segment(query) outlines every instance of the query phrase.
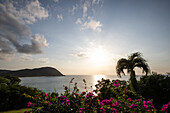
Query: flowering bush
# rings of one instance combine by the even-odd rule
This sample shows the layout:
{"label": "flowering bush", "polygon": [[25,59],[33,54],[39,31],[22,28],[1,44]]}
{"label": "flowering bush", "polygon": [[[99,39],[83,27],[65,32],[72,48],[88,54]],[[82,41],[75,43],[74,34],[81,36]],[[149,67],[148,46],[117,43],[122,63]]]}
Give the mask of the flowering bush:
{"label": "flowering bush", "polygon": [[[107,82],[109,83],[111,87],[113,92],[112,93],[116,92],[115,97],[110,96],[110,98],[108,98],[102,99],[101,93],[105,94],[99,89],[99,87],[94,91],[99,93],[95,94],[94,92],[79,92],[78,88],[77,87],[75,82],[75,86],[74,89],[71,93],[70,91],[66,86],[65,89],[65,93],[60,95],[57,93],[48,94],[43,92],[40,93],[34,97],[34,101],[28,103],[28,107],[32,107],[32,111],[28,111],[28,112],[49,113],[96,113],[113,113],[124,112],[128,113],[147,112],[156,112],[156,110],[153,105],[151,100],[147,100],[145,99],[140,96],[131,97],[128,95],[132,92],[126,88],[128,87],[123,87],[123,85],[118,81],[114,81],[112,82]],[[162,112],[168,112],[168,111],[170,107],[170,103],[167,104],[162,107]],[[122,90],[122,92],[119,91]]]}
{"label": "flowering bush", "polygon": [[170,100],[168,104],[164,104],[161,110],[161,111],[166,113],[170,113]]}

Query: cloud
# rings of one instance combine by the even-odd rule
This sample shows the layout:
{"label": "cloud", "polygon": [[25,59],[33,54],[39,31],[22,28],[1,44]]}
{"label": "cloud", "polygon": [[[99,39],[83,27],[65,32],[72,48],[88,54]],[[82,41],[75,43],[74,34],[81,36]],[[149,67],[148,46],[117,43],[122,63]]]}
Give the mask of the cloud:
{"label": "cloud", "polygon": [[95,4],[99,4],[102,0],[92,0],[92,4],[95,5]]}
{"label": "cloud", "polygon": [[52,0],[57,3],[60,1],[58,0]]}
{"label": "cloud", "polygon": [[80,6],[80,7],[83,11],[83,18],[87,17],[88,16],[88,12],[94,12],[95,8],[95,6],[100,5],[102,6],[104,0],[85,0],[83,4],[83,5]]}
{"label": "cloud", "polygon": [[45,64],[49,63],[49,59],[47,58],[39,58],[37,61],[41,63],[45,63]]}
{"label": "cloud", "polygon": [[82,22],[80,18],[78,18],[76,22],[76,24],[82,24]]}
{"label": "cloud", "polygon": [[88,1],[84,3],[83,8],[83,17],[86,17],[87,16],[87,12],[88,8],[90,5]]}
{"label": "cloud", "polygon": [[21,56],[20,55],[20,60],[23,61],[33,61],[32,55],[24,54]]}
{"label": "cloud", "polygon": [[81,30],[90,29],[94,30],[92,31],[101,32],[102,30],[101,26],[102,27],[103,26],[100,21],[97,21],[89,17],[88,20],[89,20],[87,23],[87,21],[83,23],[82,22],[80,18],[77,19],[76,24],[80,24],[81,26]]}
{"label": "cloud", "polygon": [[58,21],[62,21],[63,19],[63,15],[61,14],[59,15],[57,15],[57,17]]}
{"label": "cloud", "polygon": [[[95,9],[99,7],[98,6],[102,5],[104,1],[105,0],[84,0],[86,1],[81,1],[79,7],[76,3],[76,6],[73,6],[72,11],[71,11],[73,15],[75,11],[75,10],[80,9],[78,10],[82,10],[83,14],[82,12],[82,17],[77,18],[76,22],[74,23],[79,24],[81,25],[81,30],[90,29],[97,32],[101,32],[102,30],[101,26],[102,27],[103,26],[100,21],[97,21],[92,18],[93,17],[92,14],[96,14],[95,13]],[[88,15],[90,15],[91,13],[91,16]]]}
{"label": "cloud", "polygon": [[11,58],[14,54],[14,52],[24,53],[29,54],[37,54],[42,53],[42,47],[47,47],[48,45],[46,40],[44,36],[44,35],[35,34],[34,37],[32,34],[30,30],[23,22],[18,20],[15,16],[10,13],[9,14],[6,10],[6,7],[2,4],[0,4],[0,41],[0,51],[1,55],[0,56],[0,60],[3,60]]}
{"label": "cloud", "polygon": [[[8,12],[9,15],[12,15],[21,21],[22,21],[27,24],[31,24],[35,23],[39,18],[40,20],[43,19],[47,18],[49,15],[48,16],[48,11],[43,7],[41,5],[39,1],[38,0],[32,1],[33,0],[27,1],[26,0],[26,4],[19,4],[19,2],[8,0],[7,0],[2,4],[0,5],[3,6],[5,11]],[[13,5],[14,3],[15,5],[15,6]],[[22,7],[19,6],[23,6],[24,7]],[[19,7],[20,7],[21,8],[17,8]],[[18,5],[18,7],[16,6]]]}
{"label": "cloud", "polygon": [[68,11],[70,12],[74,15],[76,10],[79,8],[78,4],[77,4],[73,6],[71,10]]}
{"label": "cloud", "polygon": [[17,44],[15,46],[18,52],[22,53],[33,54],[37,54],[42,53],[42,52],[41,48],[44,47],[48,47],[48,45],[46,39],[45,40],[44,35],[40,36],[42,35],[36,34],[32,37],[31,42],[31,44],[25,44],[21,45]]}
{"label": "cloud", "polygon": [[81,53],[71,54],[71,55],[76,57],[83,58],[88,58],[87,54],[82,52],[79,52]]}
{"label": "cloud", "polygon": [[[40,2],[38,0],[34,1],[30,2],[31,3],[26,5],[26,9],[25,12],[22,13],[22,17],[23,17],[29,21],[31,22],[29,23],[34,22],[35,22],[37,18],[38,19],[47,18],[48,16],[48,11],[44,9],[46,8],[40,6]],[[26,13],[29,14],[24,17],[23,13]],[[23,9],[22,11],[24,11]]]}
{"label": "cloud", "polygon": [[27,61],[32,62],[42,63],[46,64],[49,63],[49,58],[33,58],[33,56],[32,55],[24,54],[22,55],[21,55],[19,60],[23,62]]}
{"label": "cloud", "polygon": [[3,39],[1,35],[0,37],[0,60],[8,60],[8,61],[13,57],[14,53],[13,49],[9,46],[10,42],[4,38]]}
{"label": "cloud", "polygon": [[89,22],[85,22],[83,25],[83,29],[92,29],[94,31],[101,32],[102,31],[101,26],[102,28],[102,23],[101,25],[100,21],[97,21],[90,18],[89,20],[91,20]]}

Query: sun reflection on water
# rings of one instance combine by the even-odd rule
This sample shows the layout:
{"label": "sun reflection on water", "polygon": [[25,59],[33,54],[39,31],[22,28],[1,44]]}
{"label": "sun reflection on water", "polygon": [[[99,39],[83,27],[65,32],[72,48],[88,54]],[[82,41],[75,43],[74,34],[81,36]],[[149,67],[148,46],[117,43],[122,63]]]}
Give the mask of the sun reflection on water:
{"label": "sun reflection on water", "polygon": [[94,75],[94,80],[93,85],[96,85],[98,82],[97,81],[102,79],[103,77],[105,79],[106,78],[105,75]]}

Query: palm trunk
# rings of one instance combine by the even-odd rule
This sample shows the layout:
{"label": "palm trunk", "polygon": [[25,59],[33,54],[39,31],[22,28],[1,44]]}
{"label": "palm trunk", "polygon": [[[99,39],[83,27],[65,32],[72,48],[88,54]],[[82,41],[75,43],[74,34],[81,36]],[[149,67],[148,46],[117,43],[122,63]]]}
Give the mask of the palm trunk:
{"label": "palm trunk", "polygon": [[130,72],[130,87],[133,92],[138,93],[139,91],[138,83],[137,82],[136,78],[135,71],[132,70],[131,74]]}

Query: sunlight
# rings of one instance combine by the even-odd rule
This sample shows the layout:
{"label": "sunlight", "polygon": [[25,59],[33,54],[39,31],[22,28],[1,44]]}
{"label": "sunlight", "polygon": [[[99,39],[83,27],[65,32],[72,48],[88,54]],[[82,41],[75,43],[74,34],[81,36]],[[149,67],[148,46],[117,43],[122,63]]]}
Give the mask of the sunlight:
{"label": "sunlight", "polygon": [[103,77],[105,80],[105,75],[94,75],[94,83],[92,84],[96,85],[98,82],[97,81],[102,79]]}
{"label": "sunlight", "polygon": [[90,59],[93,65],[94,64],[95,66],[99,66],[106,65],[108,62],[108,55],[106,51],[106,50],[101,47],[97,47],[99,48],[95,48],[92,52],[90,56]]}

